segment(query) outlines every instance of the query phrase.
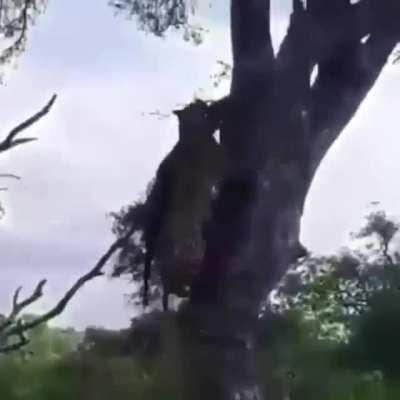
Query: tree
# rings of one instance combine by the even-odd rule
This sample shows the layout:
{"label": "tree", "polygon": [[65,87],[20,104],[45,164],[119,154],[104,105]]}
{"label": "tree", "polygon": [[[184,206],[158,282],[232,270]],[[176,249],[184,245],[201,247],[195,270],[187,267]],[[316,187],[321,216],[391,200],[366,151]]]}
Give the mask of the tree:
{"label": "tree", "polygon": [[[195,388],[187,398],[240,399],[263,399],[258,381],[254,353],[255,334],[260,304],[289,268],[293,249],[299,241],[300,222],[306,195],[319,165],[332,144],[347,125],[376,81],[399,40],[400,4],[395,0],[365,0],[358,2],[347,0],[308,0],[306,5],[300,0],[293,0],[289,28],[277,54],[273,51],[270,30],[270,0],[231,0],[231,31],[233,62],[231,90],[227,98],[210,105],[210,109],[220,113],[223,123],[221,129],[221,143],[230,158],[230,170],[220,185],[218,196],[213,205],[212,220],[207,233],[207,246],[202,271],[192,286],[190,303],[181,311],[182,333],[189,365],[195,370],[192,376]],[[188,21],[186,12],[183,19],[167,19],[189,4],[183,1],[121,0],[118,7],[129,7],[130,13],[138,16],[140,23],[155,34],[166,31],[169,26],[184,26]],[[317,78],[311,83],[311,73],[318,70]]]}
{"label": "tree", "polygon": [[[294,313],[301,316],[307,322],[313,337],[317,337],[320,344],[330,340],[334,353],[329,363],[337,370],[354,376],[352,394],[356,398],[383,398],[394,399],[398,397],[399,389],[397,384],[400,370],[397,333],[399,328],[399,292],[400,278],[398,246],[398,235],[399,224],[382,211],[372,211],[366,218],[366,222],[360,231],[352,236],[359,242],[358,246],[331,257],[311,257],[287,274],[278,290],[278,301],[274,310],[283,317]],[[323,353],[323,357],[329,357],[329,353]],[[328,376],[333,376],[331,369]]]}

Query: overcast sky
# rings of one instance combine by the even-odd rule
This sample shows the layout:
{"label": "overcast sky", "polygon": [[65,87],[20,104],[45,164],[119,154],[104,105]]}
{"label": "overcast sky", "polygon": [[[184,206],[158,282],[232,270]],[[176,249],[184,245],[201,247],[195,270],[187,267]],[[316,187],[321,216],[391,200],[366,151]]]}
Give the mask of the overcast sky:
{"label": "overcast sky", "polygon": [[[59,96],[51,112],[28,132],[29,136],[36,135],[41,139],[2,156],[0,172],[11,172],[23,176],[22,182],[10,182],[8,194],[1,193],[1,200],[7,211],[6,218],[0,222],[1,261],[0,270],[0,312],[7,309],[12,291],[21,284],[28,290],[43,276],[49,279],[45,300],[39,305],[42,311],[58,298],[75,279],[93,265],[113,239],[107,214],[136,199],[144,190],[159,162],[177,139],[177,125],[173,117],[161,120],[145,114],[158,109],[164,113],[191,100],[202,87],[209,96],[220,94],[206,90],[211,88],[209,76],[215,69],[217,59],[230,60],[230,49],[226,7],[219,0],[208,21],[210,32],[202,46],[194,47],[184,42],[179,35],[171,34],[165,41],[138,32],[133,22],[115,17],[106,0],[70,0],[51,2],[47,11],[30,32],[27,51],[18,61],[18,67],[7,74],[6,84],[0,88],[0,135],[4,135],[15,125],[41,108],[55,91]],[[396,189],[400,166],[397,116],[400,96],[400,65],[387,67],[380,80],[340,139],[335,144],[321,166],[310,192],[303,221],[302,240],[312,251],[328,254],[345,244],[349,231],[357,227],[370,201],[379,200],[388,212],[400,215],[400,192]],[[122,295],[131,289],[128,283],[100,278],[84,287],[58,322],[82,327],[93,324],[114,327],[126,326],[133,310],[125,305]],[[278,16],[273,27],[274,38],[276,46],[285,31],[285,2],[275,0],[274,14]]]}

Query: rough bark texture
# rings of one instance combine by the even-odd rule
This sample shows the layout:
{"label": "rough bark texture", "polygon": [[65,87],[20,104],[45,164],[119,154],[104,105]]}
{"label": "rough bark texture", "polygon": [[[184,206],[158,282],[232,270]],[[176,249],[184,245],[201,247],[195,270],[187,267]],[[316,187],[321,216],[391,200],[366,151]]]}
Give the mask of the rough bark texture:
{"label": "rough bark texture", "polygon": [[[230,157],[230,172],[222,183],[219,195],[213,205],[212,220],[206,232],[207,246],[203,272],[193,286],[190,303],[181,311],[180,317],[188,374],[185,379],[188,389],[186,398],[225,400],[263,400],[255,363],[255,337],[260,304],[289,267],[291,250],[298,243],[301,216],[307,192],[318,166],[331,145],[356,112],[360,104],[375,82],[399,38],[394,21],[394,15],[400,16],[400,5],[394,0],[365,0],[353,5],[347,0],[309,0],[306,9],[300,0],[294,0],[290,26],[277,55],[273,54],[269,32],[269,0],[232,0],[231,19],[233,58],[233,78],[230,98],[221,133],[222,143]],[[319,70],[315,84],[310,84],[310,73],[317,65]],[[367,33],[368,39],[362,40]]]}

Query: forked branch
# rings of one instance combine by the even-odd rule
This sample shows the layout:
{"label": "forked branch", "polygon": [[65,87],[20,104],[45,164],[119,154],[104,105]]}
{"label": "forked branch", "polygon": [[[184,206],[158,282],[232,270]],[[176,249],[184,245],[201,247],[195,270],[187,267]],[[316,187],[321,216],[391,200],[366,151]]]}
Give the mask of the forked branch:
{"label": "forked branch", "polygon": [[[293,10],[289,28],[277,56],[277,66],[283,82],[282,91],[285,98],[295,99],[303,93],[303,99],[307,99],[304,109],[308,117],[310,172],[311,179],[321,161],[332,144],[350,121],[375,83],[393,50],[400,39],[400,28],[397,22],[400,17],[400,2],[393,0],[365,0],[353,4],[348,0],[337,0],[328,2],[324,0],[308,0],[305,9],[299,0],[293,0]],[[311,71],[318,66],[315,83],[311,83]]]}
{"label": "forked branch", "polygon": [[57,97],[56,93],[51,98],[47,104],[38,112],[11,130],[3,141],[0,142],[0,153],[9,150],[13,147],[36,140],[38,139],[33,137],[21,138],[16,138],[19,134],[34,124],[42,118],[49,112],[53,105]]}
{"label": "forked branch", "polygon": [[0,353],[8,353],[20,349],[29,343],[27,333],[34,328],[52,319],[61,314],[74,296],[85,284],[95,278],[104,274],[103,268],[116,251],[125,246],[134,231],[133,227],[122,237],[115,241],[98,261],[90,271],[80,277],[70,288],[53,308],[29,321],[24,321],[23,317],[21,317],[21,313],[29,306],[33,304],[43,296],[43,289],[47,280],[41,280],[37,285],[31,295],[21,301],[19,300],[20,294],[22,288],[20,286],[14,293],[12,304],[12,308],[8,316],[0,320]]}

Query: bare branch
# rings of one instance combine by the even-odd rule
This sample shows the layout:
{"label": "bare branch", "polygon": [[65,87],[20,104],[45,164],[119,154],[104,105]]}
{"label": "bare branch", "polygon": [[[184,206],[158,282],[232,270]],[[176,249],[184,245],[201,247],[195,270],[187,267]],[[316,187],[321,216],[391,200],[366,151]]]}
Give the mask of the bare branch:
{"label": "bare branch", "polygon": [[13,174],[8,174],[10,173],[4,174],[5,173],[1,174],[0,173],[0,178],[10,178],[18,180],[22,179],[21,178],[20,176]]}
{"label": "bare branch", "polygon": [[0,355],[1,353],[3,354],[10,353],[18,350],[22,348],[28,344],[30,342],[22,332],[19,336],[19,340],[16,342],[12,344],[3,346],[0,346]]}
{"label": "bare branch", "polygon": [[15,291],[13,296],[12,305],[12,309],[8,317],[3,320],[0,324],[0,334],[7,327],[13,324],[21,312],[30,305],[39,299],[43,294],[43,288],[46,283],[46,280],[41,280],[37,285],[31,295],[25,299],[19,302],[19,298],[22,288],[23,287],[18,287]]}
{"label": "bare branch", "polygon": [[[20,177],[14,174],[0,174],[0,178],[11,178],[19,180],[21,179]],[[0,187],[0,191],[8,191],[8,187]]]}
{"label": "bare branch", "polygon": [[34,124],[48,113],[53,105],[57,97],[56,93],[51,98],[49,102],[38,112],[17,126],[11,130],[7,136],[0,144],[0,153],[9,150],[14,147],[21,144],[27,143],[31,141],[37,140],[37,138],[25,138],[15,139],[17,135],[28,128]]}
{"label": "bare branch", "polygon": [[[9,316],[4,321],[0,323],[0,342],[7,343],[3,346],[0,345],[0,353],[9,352],[20,348],[28,343],[25,333],[34,328],[52,319],[62,313],[68,304],[78,291],[84,284],[93,279],[104,274],[103,269],[105,265],[115,252],[126,245],[135,230],[133,227],[122,237],[115,241],[98,261],[91,270],[79,278],[64,295],[54,307],[47,312],[37,317],[30,321],[24,322],[19,316],[23,310],[43,296],[43,290],[46,280],[40,281],[30,296],[19,303],[20,287],[15,292],[13,298],[13,305]],[[12,337],[18,337],[17,343],[7,344],[8,339]]]}
{"label": "bare branch", "polygon": [[19,294],[22,289],[22,287],[18,288],[15,293],[13,301],[13,307],[15,310],[16,314],[18,314],[25,308],[39,299],[43,294],[43,289],[46,283],[46,282],[45,278],[38,283],[33,292],[29,297],[24,300],[20,302],[18,302],[18,300]]}
{"label": "bare branch", "polygon": [[13,300],[13,310],[17,308],[18,302],[18,298],[20,293],[22,289],[22,286],[21,286],[17,288],[14,293]]}
{"label": "bare branch", "polygon": [[[18,350],[25,346],[29,343],[29,340],[25,334],[24,330],[19,330],[17,334],[15,335],[19,339],[15,342],[10,344],[6,344],[2,346],[0,344],[0,354],[4,354],[13,352]],[[20,327],[22,321],[17,319],[16,326]]]}

